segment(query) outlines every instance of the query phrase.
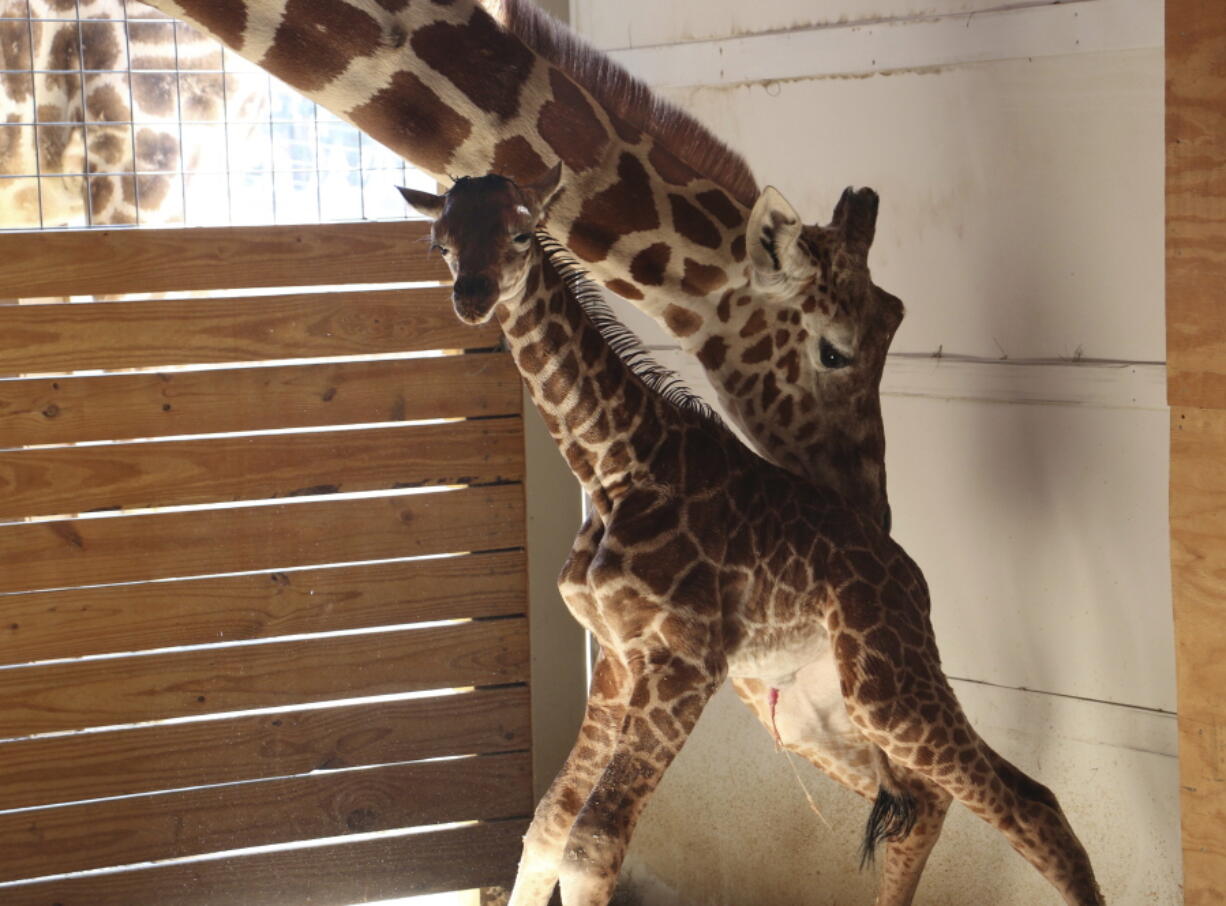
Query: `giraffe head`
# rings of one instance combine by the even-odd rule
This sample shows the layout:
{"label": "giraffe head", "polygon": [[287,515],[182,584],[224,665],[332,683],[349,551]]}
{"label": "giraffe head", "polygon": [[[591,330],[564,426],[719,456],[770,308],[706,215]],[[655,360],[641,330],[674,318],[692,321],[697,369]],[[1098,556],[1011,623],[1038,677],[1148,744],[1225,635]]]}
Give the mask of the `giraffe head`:
{"label": "giraffe head", "polygon": [[766,187],[753,208],[748,225],[750,291],[769,308],[799,312],[799,336],[814,382],[855,381],[857,377],[879,372],[891,339],[903,316],[902,302],[872,284],[867,261],[875,230],[879,196],[870,188],[844,190],[828,226],[807,226],[775,187]]}
{"label": "giraffe head", "polygon": [[522,296],[534,256],[534,231],[540,227],[546,207],[557,192],[561,178],[561,165],[557,165],[532,185],[521,186],[499,175],[459,178],[446,194],[438,195],[406,188],[399,189],[406,201],[420,213],[433,220],[432,244],[443,256],[453,276],[453,305],[460,320],[476,325],[487,321],[498,301],[515,301]]}
{"label": "giraffe head", "polygon": [[744,283],[723,293],[714,313],[721,323],[719,332],[695,343],[697,355],[711,375],[723,402],[766,457],[793,471],[813,478],[870,507],[885,507],[884,442],[878,390],[888,348],[904,314],[901,301],[873,284],[868,265],[868,252],[874,237],[879,198],[871,189],[845,190],[828,225],[807,225],[777,190],[769,186],[760,194],[747,220]]}

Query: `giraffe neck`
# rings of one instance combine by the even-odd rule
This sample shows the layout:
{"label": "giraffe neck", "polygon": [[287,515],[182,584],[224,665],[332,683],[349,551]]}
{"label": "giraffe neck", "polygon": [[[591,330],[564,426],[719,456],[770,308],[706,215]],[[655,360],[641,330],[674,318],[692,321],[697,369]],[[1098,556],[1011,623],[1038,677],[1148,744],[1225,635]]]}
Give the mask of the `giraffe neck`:
{"label": "giraffe neck", "polygon": [[521,302],[498,303],[494,312],[531,396],[557,446],[599,509],[605,510],[632,481],[658,443],[664,427],[682,420],[695,420],[708,417],[686,411],[644,380],[621,358],[538,245]]}
{"label": "giraffe neck", "polygon": [[[756,187],[741,160],[706,135],[705,143],[720,149],[706,155],[724,158],[727,187],[704,177],[652,132],[652,119],[635,126],[596,99],[559,64],[545,58],[512,30],[561,59],[569,52],[528,4],[511,0],[454,0],[448,3],[396,0],[154,0],[153,5],[208,30],[229,46],[446,184],[457,176],[496,172],[524,185],[534,181],[559,159],[567,166],[566,188],[551,207],[546,229],[572,250],[596,279],[662,320],[670,304],[680,319],[692,308],[713,308],[723,290],[747,280],[736,266],[745,260],[745,226]],[[656,102],[640,87],[622,106],[652,109]],[[690,141],[702,129],[686,124]]]}

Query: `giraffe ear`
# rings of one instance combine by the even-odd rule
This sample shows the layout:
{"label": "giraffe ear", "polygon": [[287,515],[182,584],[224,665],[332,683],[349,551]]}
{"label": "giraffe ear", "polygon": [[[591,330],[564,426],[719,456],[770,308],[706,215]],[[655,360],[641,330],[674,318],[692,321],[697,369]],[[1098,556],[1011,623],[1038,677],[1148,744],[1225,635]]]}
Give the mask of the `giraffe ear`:
{"label": "giraffe ear", "polygon": [[544,210],[560,189],[562,176],[562,165],[559,161],[537,181],[524,187],[523,191],[532,199],[539,213]]}
{"label": "giraffe ear", "polygon": [[426,192],[403,187],[396,187],[407,203],[419,213],[432,220],[437,220],[443,211],[445,201],[444,197]]}
{"label": "giraffe ear", "polygon": [[802,276],[812,269],[812,264],[799,246],[803,223],[795,210],[774,186],[768,186],[761,193],[751,213],[748,226],[747,243],[755,275],[765,283],[775,283]]}

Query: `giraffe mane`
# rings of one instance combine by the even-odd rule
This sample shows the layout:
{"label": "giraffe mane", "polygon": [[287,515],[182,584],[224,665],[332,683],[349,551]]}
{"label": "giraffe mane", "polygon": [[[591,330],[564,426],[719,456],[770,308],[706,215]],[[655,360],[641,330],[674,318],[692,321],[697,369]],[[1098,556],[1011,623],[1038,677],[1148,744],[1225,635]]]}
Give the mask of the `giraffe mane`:
{"label": "giraffe mane", "polygon": [[673,104],[656,96],[649,87],[528,0],[482,0],[493,16],[532,50],[571,77],[612,114],[653,137],[674,156],[700,174],[725,189],[743,206],[752,207],[759,193],[757,182],[744,158],[717,138],[694,117]]}
{"label": "giraffe mane", "polygon": [[657,362],[637,334],[623,324],[608,304],[600,287],[590,279],[580,264],[568,254],[564,246],[541,230],[536,235],[547,257],[588,319],[619,359],[649,390],[677,410],[697,416],[700,420],[717,427],[724,427],[722,420],[712,407],[694,392],[679,375]]}

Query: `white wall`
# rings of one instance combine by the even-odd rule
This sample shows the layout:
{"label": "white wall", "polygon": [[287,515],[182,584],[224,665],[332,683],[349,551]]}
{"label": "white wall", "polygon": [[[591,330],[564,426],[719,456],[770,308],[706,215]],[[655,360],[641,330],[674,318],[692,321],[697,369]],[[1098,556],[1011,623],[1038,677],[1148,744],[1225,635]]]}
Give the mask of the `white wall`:
{"label": "white wall", "polygon": [[[894,533],[922,565],[932,587],[936,629],[947,671],[974,722],[1001,752],[1055,790],[1087,848],[1113,906],[1180,903],[1173,652],[1167,535],[1163,282],[1162,0],[1098,0],[993,11],[990,0],[673,0],[571,0],[572,25],[746,154],[762,182],[777,184],[810,221],[825,221],[844,184],[871,184],[883,198],[872,264],[876,281],[902,297],[909,309],[883,384]],[[800,771],[834,828],[828,831],[809,810],[786,763],[744,708],[726,690],[714,701],[643,818],[626,871],[647,905],[771,906],[871,902],[874,879],[855,870],[855,849],[868,807],[804,765]],[[1054,904],[1059,899],[990,828],[956,807],[919,890],[919,904]],[[665,354],[691,376],[694,363]]]}

